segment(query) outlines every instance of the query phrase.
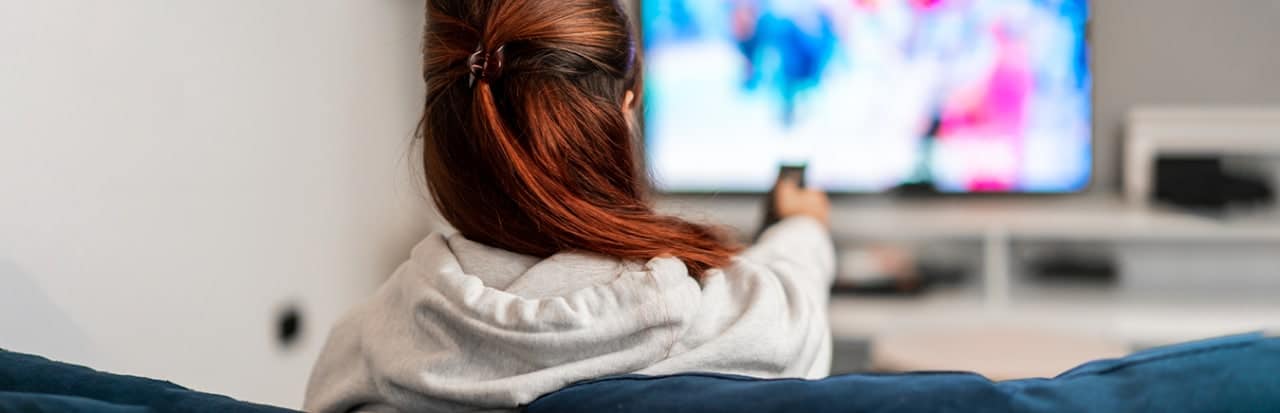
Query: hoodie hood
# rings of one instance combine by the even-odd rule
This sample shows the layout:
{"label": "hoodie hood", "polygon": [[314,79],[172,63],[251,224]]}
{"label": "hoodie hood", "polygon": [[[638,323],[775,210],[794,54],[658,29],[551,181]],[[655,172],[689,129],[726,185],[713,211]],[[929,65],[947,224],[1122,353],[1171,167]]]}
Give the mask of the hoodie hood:
{"label": "hoodie hood", "polygon": [[583,252],[565,252],[542,260],[474,243],[460,236],[431,235],[414,249],[411,258],[366,302],[356,307],[334,328],[309,383],[306,410],[319,412],[380,411],[418,412],[509,411],[576,382],[629,373],[656,375],[700,371],[767,377],[820,377],[830,368],[830,338],[824,309],[834,260],[829,239],[818,222],[792,220],[767,231],[759,243],[724,269],[715,269],[694,280],[681,260],[665,257],[637,263]]}
{"label": "hoodie hood", "polygon": [[374,373],[373,387],[387,390],[394,399],[421,405],[423,411],[481,410],[515,406],[580,380],[637,371],[660,361],[669,353],[699,303],[699,287],[680,260],[660,257],[645,263],[628,262],[587,253],[567,252],[543,260],[485,246],[456,235],[449,238],[436,233],[418,245],[411,256],[368,302],[356,309],[334,330],[359,330],[357,347]]}

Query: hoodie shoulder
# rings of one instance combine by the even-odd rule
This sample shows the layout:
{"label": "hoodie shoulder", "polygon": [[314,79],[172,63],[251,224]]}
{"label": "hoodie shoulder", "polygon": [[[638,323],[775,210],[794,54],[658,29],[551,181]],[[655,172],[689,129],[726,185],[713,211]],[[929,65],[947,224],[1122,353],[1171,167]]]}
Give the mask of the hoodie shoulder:
{"label": "hoodie shoulder", "polygon": [[[699,287],[678,259],[657,259],[631,267],[626,266],[603,282],[532,298],[486,284],[484,276],[468,273],[444,235],[433,234],[415,247],[411,256],[367,303],[358,308],[330,340],[335,344],[322,358],[316,374],[328,378],[326,366],[348,366],[356,360],[366,369],[353,371],[354,379],[313,381],[313,386],[375,388],[380,402],[404,411],[447,411],[451,408],[510,409],[577,381],[638,371],[666,357],[700,303]],[[531,271],[579,271],[578,276],[588,278],[601,267],[585,264],[571,257],[567,266],[544,260],[530,267]],[[361,394],[360,390],[311,388],[309,394]],[[323,412],[325,403],[311,404],[307,404]]]}

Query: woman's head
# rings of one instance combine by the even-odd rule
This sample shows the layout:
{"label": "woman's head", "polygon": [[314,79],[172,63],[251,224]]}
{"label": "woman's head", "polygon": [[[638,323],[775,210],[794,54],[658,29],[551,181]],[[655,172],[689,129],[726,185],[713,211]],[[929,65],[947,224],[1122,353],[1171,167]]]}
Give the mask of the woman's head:
{"label": "woman's head", "polygon": [[445,218],[467,238],[508,250],[545,257],[564,250],[583,250],[628,259],[646,259],[667,254],[683,259],[695,276],[727,263],[734,250],[715,229],[654,213],[646,198],[648,189],[632,137],[625,106],[640,86],[638,56],[626,14],[616,0],[428,0],[427,25],[424,41],[424,74],[427,85],[426,106],[419,130],[424,146],[425,169],[433,197]]}

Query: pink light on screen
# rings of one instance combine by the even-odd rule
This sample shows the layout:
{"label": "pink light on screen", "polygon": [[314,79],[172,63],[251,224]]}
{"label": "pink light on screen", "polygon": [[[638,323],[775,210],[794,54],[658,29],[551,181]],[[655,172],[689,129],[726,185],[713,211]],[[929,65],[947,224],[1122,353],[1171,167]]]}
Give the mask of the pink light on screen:
{"label": "pink light on screen", "polygon": [[969,167],[968,189],[972,191],[1005,191],[1014,190],[1021,168],[1022,137],[1025,131],[1027,106],[1034,84],[1033,72],[1030,63],[1030,56],[1022,40],[1011,34],[1004,25],[996,25],[992,31],[996,46],[996,57],[989,75],[977,83],[963,87],[948,99],[943,109],[939,138],[953,143],[976,140],[1002,146],[1016,157],[1015,161],[998,168],[983,164],[987,160],[979,153],[972,153],[975,157],[966,161]]}
{"label": "pink light on screen", "polygon": [[919,10],[928,10],[939,6],[944,3],[944,0],[910,0],[910,4],[914,7]]}

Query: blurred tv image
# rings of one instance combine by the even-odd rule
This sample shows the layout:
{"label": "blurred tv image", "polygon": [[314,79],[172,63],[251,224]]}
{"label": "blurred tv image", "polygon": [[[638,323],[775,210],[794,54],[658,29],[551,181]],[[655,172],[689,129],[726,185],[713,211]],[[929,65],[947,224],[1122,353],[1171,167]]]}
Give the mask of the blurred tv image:
{"label": "blurred tv image", "polygon": [[873,193],[904,187],[923,187],[946,193],[1061,193],[1083,191],[1091,177],[1091,77],[1085,33],[1089,12],[1086,0],[643,0],[642,7],[645,60],[645,128],[647,160],[659,189],[672,192],[760,192],[770,188],[780,165],[807,164],[809,184],[834,192]]}

